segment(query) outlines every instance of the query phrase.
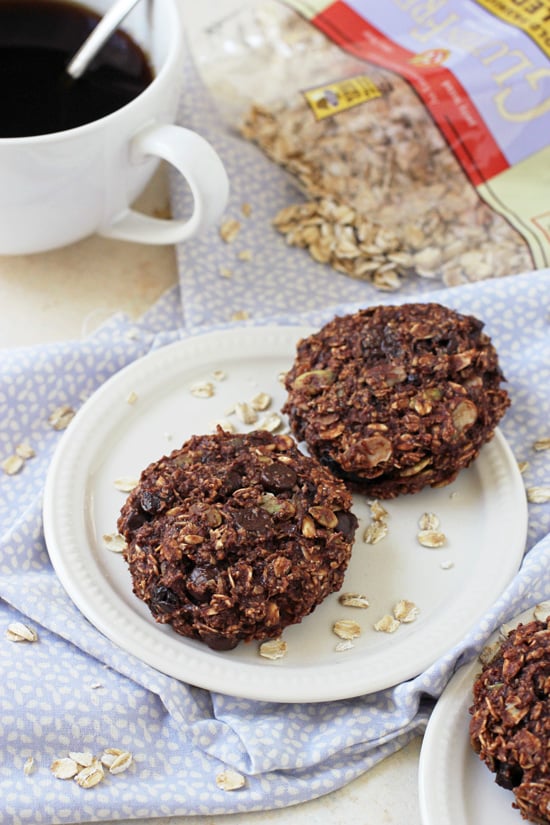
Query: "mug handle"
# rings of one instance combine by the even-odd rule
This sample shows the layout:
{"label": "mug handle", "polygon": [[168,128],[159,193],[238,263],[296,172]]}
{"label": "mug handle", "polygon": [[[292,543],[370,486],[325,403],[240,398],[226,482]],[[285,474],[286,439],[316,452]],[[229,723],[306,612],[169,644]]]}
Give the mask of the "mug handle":
{"label": "mug handle", "polygon": [[134,137],[131,144],[131,160],[138,162],[149,156],[157,156],[171,164],[183,175],[192,193],[194,204],[192,216],[183,220],[175,220],[154,218],[129,208],[116,218],[110,226],[98,231],[102,236],[123,240],[153,244],[174,244],[187,240],[213,224],[220,218],[227,203],[229,192],[229,183],[226,171],[217,153],[207,141],[196,133],[183,127],[168,124],[149,126]]}

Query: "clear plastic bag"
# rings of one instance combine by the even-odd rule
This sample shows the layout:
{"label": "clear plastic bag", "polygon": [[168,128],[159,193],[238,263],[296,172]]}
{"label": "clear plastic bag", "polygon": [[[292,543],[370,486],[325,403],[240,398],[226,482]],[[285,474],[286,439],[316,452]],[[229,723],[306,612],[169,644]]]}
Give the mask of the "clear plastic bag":
{"label": "clear plastic bag", "polygon": [[[273,224],[289,244],[307,249],[314,259],[352,277],[368,281],[383,290],[395,290],[409,277],[440,279],[447,286],[525,271],[548,263],[537,242],[530,245],[519,230],[525,222],[521,217],[514,226],[509,208],[497,210],[482,187],[473,182],[458,154],[408,79],[380,64],[358,57],[333,42],[309,20],[284,4],[266,0],[248,5],[206,33],[196,47],[200,71],[230,127],[259,146],[268,157],[288,171],[296,185],[296,198],[273,216]],[[525,201],[538,186],[537,204],[542,197],[541,182],[526,174],[524,189]],[[445,59],[442,50],[421,52],[418,62]],[[524,184],[517,171],[514,181]]]}

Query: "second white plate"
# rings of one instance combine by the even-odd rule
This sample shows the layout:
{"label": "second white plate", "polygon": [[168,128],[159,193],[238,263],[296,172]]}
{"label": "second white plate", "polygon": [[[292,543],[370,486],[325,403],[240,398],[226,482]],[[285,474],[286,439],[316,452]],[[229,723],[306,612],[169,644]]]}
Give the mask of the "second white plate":
{"label": "second white plate", "polygon": [[[183,443],[192,434],[205,433],[237,402],[248,401],[260,391],[273,395],[272,411],[280,409],[287,395],[277,377],[292,364],[298,339],[312,330],[293,327],[254,327],[206,334],[156,350],[113,376],[82,407],[61,440],[48,475],[44,501],[45,536],[52,563],[67,592],[85,616],[116,644],[164,673],[211,690],[259,700],[289,702],[334,700],[376,691],[416,676],[459,640],[497,598],[520,566],[525,544],[527,513],[523,484],[510,449],[499,430],[474,463],[452,485],[387,502],[389,533],[378,545],[365,544],[361,539],[371,516],[365,498],[355,495],[354,510],[361,521],[343,590],[364,593],[371,602],[367,611],[341,607],[335,593],[301,623],[284,631],[289,653],[276,663],[260,658],[257,644],[241,644],[234,651],[219,653],[175,634],[168,626],[156,624],[145,606],[133,596],[129,574],[122,557],[107,550],[101,537],[116,530],[116,521],[125,496],[114,488],[114,480],[123,476],[138,477],[142,468]],[[375,631],[373,625],[401,599],[413,601],[421,611],[418,619],[390,634]],[[416,537],[419,515],[427,511],[437,513],[448,540],[444,549],[432,550],[419,546]],[[343,616],[361,622],[362,634],[347,651],[337,652],[332,623]],[[191,386],[203,380],[212,383],[214,394],[202,399],[191,394]]]}
{"label": "second white plate", "polygon": [[[419,791],[422,825],[440,825],[447,822],[456,825],[520,825],[525,822],[518,810],[512,808],[514,797],[512,791],[504,789],[495,783],[494,776],[471,748],[469,737],[470,707],[473,700],[473,684],[477,675],[481,670],[481,664],[478,659],[458,670],[445,689],[431,715],[422,745],[419,768]],[[521,621],[525,623],[533,619],[533,608],[529,608],[506,625],[510,629]]]}

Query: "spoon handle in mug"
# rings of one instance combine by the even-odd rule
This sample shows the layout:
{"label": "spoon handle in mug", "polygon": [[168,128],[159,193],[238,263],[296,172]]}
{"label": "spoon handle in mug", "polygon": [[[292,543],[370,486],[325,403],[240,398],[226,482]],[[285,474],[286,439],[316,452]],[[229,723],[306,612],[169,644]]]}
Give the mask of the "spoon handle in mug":
{"label": "spoon handle in mug", "polygon": [[140,0],[117,0],[100,20],[69,62],[66,67],[66,73],[74,79],[79,78],[83,73],[91,61],[133,8]]}

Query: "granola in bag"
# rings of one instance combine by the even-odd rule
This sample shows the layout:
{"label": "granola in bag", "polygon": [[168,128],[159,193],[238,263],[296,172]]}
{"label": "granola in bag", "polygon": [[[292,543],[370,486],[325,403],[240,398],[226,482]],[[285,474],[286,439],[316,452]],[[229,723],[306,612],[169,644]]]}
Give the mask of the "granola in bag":
{"label": "granola in bag", "polygon": [[[550,199],[543,172],[548,168],[550,106],[543,90],[550,72],[548,56],[525,26],[510,25],[481,8],[492,3],[402,0],[382,4],[359,0],[355,2],[258,2],[217,30],[216,58],[201,62],[204,76],[244,138],[257,144],[269,158],[287,170],[296,184],[296,199],[272,217],[274,226],[292,246],[306,248],[313,259],[353,278],[365,280],[384,290],[396,290],[407,277],[438,278],[447,286],[515,273],[547,265],[550,260]],[[498,7],[519,6],[503,0]]]}

